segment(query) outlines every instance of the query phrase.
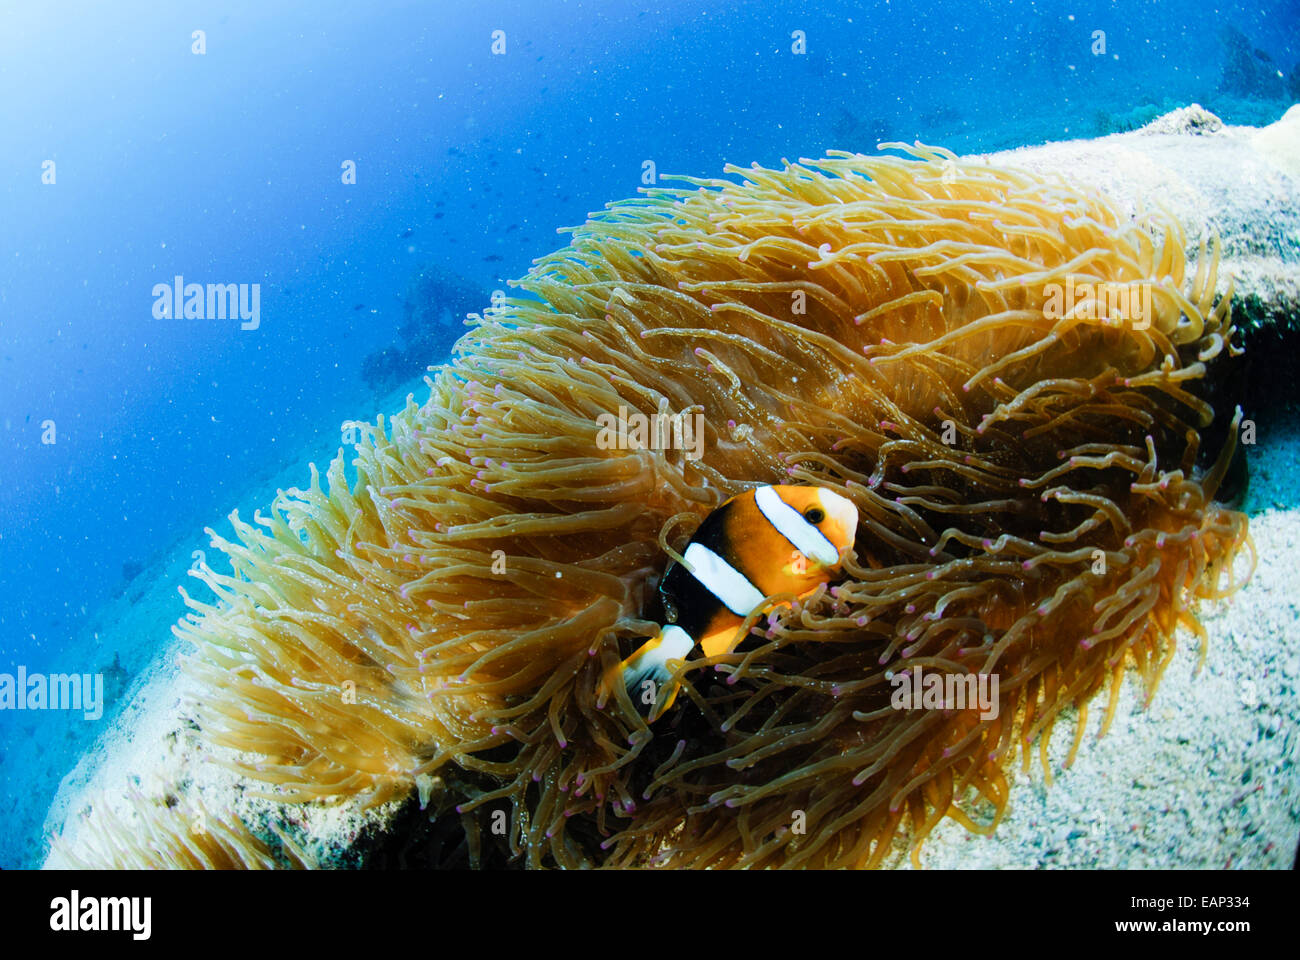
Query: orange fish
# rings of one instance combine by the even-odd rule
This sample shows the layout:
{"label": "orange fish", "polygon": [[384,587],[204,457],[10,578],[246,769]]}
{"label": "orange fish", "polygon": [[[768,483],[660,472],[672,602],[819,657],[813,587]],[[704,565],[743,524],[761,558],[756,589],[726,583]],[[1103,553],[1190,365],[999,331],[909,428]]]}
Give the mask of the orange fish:
{"label": "orange fish", "polygon": [[652,706],[648,719],[651,723],[670,708],[680,688],[672,675],[698,643],[705,657],[731,651],[740,642],[739,629],[751,612],[765,608],[766,597],[779,594],[807,595],[836,575],[846,550],[854,546],[858,511],[850,500],[828,489],[811,486],[778,485],[760,487],[731,498],[706,517],[682,553],[685,564],[670,562],[658,588],[668,623],[621,664],[621,678],[633,702]]}

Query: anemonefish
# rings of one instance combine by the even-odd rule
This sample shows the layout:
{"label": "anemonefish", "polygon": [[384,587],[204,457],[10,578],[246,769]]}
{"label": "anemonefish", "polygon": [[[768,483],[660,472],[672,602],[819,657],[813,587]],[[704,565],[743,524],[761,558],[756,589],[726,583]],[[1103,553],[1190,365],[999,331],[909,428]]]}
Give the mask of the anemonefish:
{"label": "anemonefish", "polygon": [[740,642],[739,627],[770,596],[784,593],[804,597],[833,576],[856,537],[857,509],[850,500],[828,489],[810,486],[777,485],[760,487],[727,500],[705,518],[683,552],[684,564],[671,561],[658,587],[667,625],[620,664],[622,681],[634,704],[654,703],[665,686],[669,690],[647,719],[652,723],[672,705],[680,686],[671,679],[675,668],[698,645],[706,657],[730,651]]}

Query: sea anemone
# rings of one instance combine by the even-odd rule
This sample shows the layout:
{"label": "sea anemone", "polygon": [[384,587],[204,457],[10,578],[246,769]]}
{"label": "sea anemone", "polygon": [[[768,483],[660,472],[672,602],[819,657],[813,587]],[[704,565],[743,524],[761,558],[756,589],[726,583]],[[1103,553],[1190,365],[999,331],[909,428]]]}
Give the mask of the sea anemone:
{"label": "sea anemone", "polygon": [[[1227,596],[1239,583],[1232,560],[1249,540],[1245,516],[1212,501],[1233,453],[1233,441],[1198,470],[1199,433],[1214,413],[1196,391],[1209,363],[1234,347],[1229,293],[1215,301],[1218,252],[1202,243],[1189,281],[1180,224],[1158,211],[1129,216],[1107,198],[1057,180],[961,160],[941,149],[892,145],[909,157],[840,154],[772,169],[727,168],[736,180],[695,180],[608,207],[489,308],[429,381],[430,398],[365,428],[349,479],[341,455],[305,490],[284,491],[252,525],[232,516],[236,542],[211,534],[233,569],[196,571],[213,592],[177,630],[194,648],[186,663],[207,689],[198,717],[205,738],[240,751],[239,774],[286,802],[353,796],[371,803],[427,791],[432,778],[453,772],[461,793],[439,807],[525,865],[876,866],[903,844],[914,850],[942,817],[991,832],[1006,805],[1013,760],[1045,746],[1063,709],[1078,707],[1072,758],[1093,696],[1109,684],[1108,726],[1125,670],[1134,666],[1152,694],[1183,626],[1205,643],[1196,601]],[[648,727],[621,689],[607,699],[599,679],[657,627],[653,584],[697,523],[729,495],[769,482],[820,484],[854,500],[862,521],[844,580],[746,623],[747,639],[734,653],[687,661],[676,708]],[[929,673],[998,675],[999,711],[894,709],[891,679],[919,668]],[[597,418],[620,413],[703,416],[703,456],[674,448],[604,449]]]}
{"label": "sea anemone", "polygon": [[67,832],[54,840],[46,866],[57,869],[311,869],[319,865],[313,857],[275,824],[268,827],[271,844],[260,838],[236,818],[230,824],[211,814],[197,798],[181,802],[176,796],[165,793],[163,799],[151,798],[135,787],[128,792],[130,803],[124,814],[116,811],[109,796],[101,795],[80,820],[72,843]]}

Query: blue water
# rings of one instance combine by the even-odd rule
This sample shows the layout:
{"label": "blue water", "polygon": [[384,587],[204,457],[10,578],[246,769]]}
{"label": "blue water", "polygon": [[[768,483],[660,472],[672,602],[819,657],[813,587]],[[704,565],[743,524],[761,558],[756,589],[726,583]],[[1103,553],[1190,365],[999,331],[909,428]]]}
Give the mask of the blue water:
{"label": "blue water", "polygon": [[[191,550],[207,546],[201,528],[270,501],[275,477],[307,456],[325,458],[339,446],[339,422],[378,413],[380,397],[446,356],[463,316],[564,239],[554,231],[638,189],[647,159],[660,171],[715,176],[726,162],[770,164],[835,148],[871,151],[879,139],[921,139],[965,152],[1113,132],[1196,100],[1231,123],[1271,123],[1290,103],[1283,79],[1269,80],[1268,65],[1289,76],[1300,59],[1300,3],[909,1],[763,4],[734,2],[422,2],[50,3],[5,11],[0,43],[0,373],[0,673],[102,670],[115,660],[128,681],[168,639],[165,630],[123,637],[103,611],[162,575],[177,583]],[[121,704],[121,685],[99,721],[50,712],[0,713],[0,867],[39,863],[41,822],[60,781]],[[238,319],[156,318],[153,288],[181,275],[187,282],[260,285],[258,328],[243,330]],[[1245,42],[1260,71],[1224,80],[1231,48]],[[163,622],[184,612],[172,589]],[[505,31],[505,54],[492,54],[493,30]],[[356,183],[342,183],[345,161],[355,162]],[[795,30],[806,36],[806,54],[792,52]],[[204,30],[205,53],[194,53],[193,31]]]}

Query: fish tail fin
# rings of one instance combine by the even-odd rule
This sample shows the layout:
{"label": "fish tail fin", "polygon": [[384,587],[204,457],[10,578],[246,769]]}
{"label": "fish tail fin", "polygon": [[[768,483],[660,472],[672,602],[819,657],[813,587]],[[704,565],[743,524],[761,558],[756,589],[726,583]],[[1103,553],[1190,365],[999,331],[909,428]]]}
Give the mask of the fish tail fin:
{"label": "fish tail fin", "polygon": [[[696,644],[694,639],[685,631],[678,627],[670,625],[662,629],[660,634],[642,645],[620,665],[620,679],[633,702],[640,708],[649,710],[648,722],[654,722],[673,704],[680,685],[674,681],[672,661],[684,660]],[[654,706],[661,698],[661,691],[667,690],[658,709]]]}

